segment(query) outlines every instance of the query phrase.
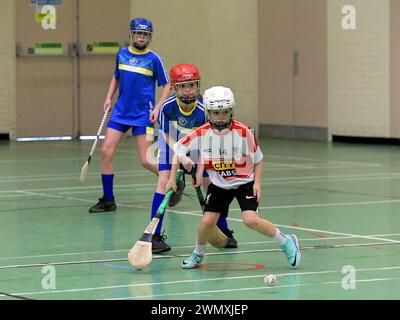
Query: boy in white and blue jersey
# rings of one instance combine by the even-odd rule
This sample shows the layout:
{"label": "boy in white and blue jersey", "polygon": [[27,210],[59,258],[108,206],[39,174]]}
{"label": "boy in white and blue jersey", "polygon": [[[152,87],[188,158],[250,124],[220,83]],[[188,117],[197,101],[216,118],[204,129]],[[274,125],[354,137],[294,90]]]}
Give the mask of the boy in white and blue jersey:
{"label": "boy in white and blue jersey", "polygon": [[[158,160],[159,179],[153,200],[151,218],[152,219],[155,215],[166,194],[166,184],[170,178],[173,156],[172,146],[182,138],[205,123],[205,116],[202,98],[199,94],[200,88],[200,75],[196,66],[189,64],[179,64],[171,69],[170,76],[175,93],[166,99],[161,108],[158,121],[160,126],[158,140],[159,155]],[[171,250],[171,247],[165,243],[166,236],[161,234],[163,215],[162,215],[152,240],[152,249],[153,253],[165,252]],[[225,234],[228,239],[224,246],[228,248],[233,248],[237,247],[237,243],[228,227],[226,218],[222,217],[218,222],[217,226]],[[174,206],[180,201],[184,186],[184,179],[178,183],[178,190],[171,198],[169,205]],[[208,187],[209,182],[207,173],[205,171],[204,188]],[[197,155],[191,155],[193,158]]]}
{"label": "boy in white and blue jersey", "polygon": [[[153,135],[153,123],[157,120],[159,111],[162,104],[168,96],[170,91],[169,77],[164,68],[161,58],[154,52],[148,48],[152,38],[153,26],[150,20],[142,18],[131,19],[129,37],[132,45],[117,52],[114,76],[111,81],[106,99],[103,107],[104,111],[112,107],[112,98],[119,87],[119,95],[111,114],[101,151],[101,163],[103,194],[98,203],[90,208],[88,212],[100,212],[117,210],[113,192],[114,171],[112,161],[117,145],[126,132],[131,129],[132,135],[136,137],[137,145],[140,161],[143,166],[156,174],[158,173],[157,166],[149,162],[145,155],[152,142],[148,137]],[[156,82],[159,87],[164,87],[160,101],[155,105]]]}

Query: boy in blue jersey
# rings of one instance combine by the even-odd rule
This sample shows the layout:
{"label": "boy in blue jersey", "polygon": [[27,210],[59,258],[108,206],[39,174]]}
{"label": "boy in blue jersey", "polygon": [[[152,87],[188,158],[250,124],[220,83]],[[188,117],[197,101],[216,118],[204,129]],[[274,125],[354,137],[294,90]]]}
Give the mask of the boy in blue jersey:
{"label": "boy in blue jersey", "polygon": [[[159,156],[159,165],[158,163],[159,176],[156,191],[154,195],[152,207],[151,219],[155,216],[156,212],[164,198],[166,193],[166,185],[170,177],[174,152],[173,154],[172,147],[177,141],[205,123],[205,115],[201,96],[199,95],[200,87],[200,75],[197,67],[191,64],[179,64],[172,68],[170,72],[170,77],[175,93],[167,98],[160,111],[158,121],[160,126],[158,138]],[[168,252],[172,248],[165,242],[166,236],[161,232],[163,217],[162,215],[152,240],[152,253]],[[228,227],[226,218],[222,217],[218,222],[217,226],[223,233],[218,233],[224,237],[223,247],[230,248],[237,248],[237,243]],[[209,183],[208,175],[205,172],[204,187],[207,188]],[[215,243],[222,243],[216,240]]]}
{"label": "boy in blue jersey", "polygon": [[[141,164],[146,168],[157,174],[157,166],[149,162],[145,153],[153,141],[145,137],[153,134],[153,124],[157,119],[161,105],[168,96],[170,91],[169,77],[164,68],[161,58],[148,48],[152,38],[153,26],[150,20],[142,18],[137,18],[130,21],[130,46],[122,49],[117,53],[115,71],[111,81],[104,105],[104,111],[112,107],[112,99],[119,86],[119,95],[109,120],[105,137],[101,150],[101,161],[103,196],[96,205],[92,206],[88,211],[93,213],[117,210],[113,192],[113,181],[114,177],[112,159],[117,146],[121,139],[128,130],[132,128],[132,135],[136,137],[137,147]],[[155,100],[155,83],[164,87],[160,100],[153,110]]]}

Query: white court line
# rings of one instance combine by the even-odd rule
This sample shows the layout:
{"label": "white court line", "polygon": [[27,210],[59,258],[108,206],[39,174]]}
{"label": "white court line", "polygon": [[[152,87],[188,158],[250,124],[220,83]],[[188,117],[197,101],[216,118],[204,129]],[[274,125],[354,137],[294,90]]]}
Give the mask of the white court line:
{"label": "white court line", "polygon": [[[263,181],[265,181],[269,184],[268,182],[278,181],[303,180],[307,182],[311,179],[316,179],[329,180],[333,178],[343,178],[347,179],[351,177],[362,178],[371,178],[375,177],[385,179],[396,178],[400,177],[398,173],[377,173],[375,174],[366,174],[344,175],[320,176],[308,176],[296,177],[274,178],[264,178]],[[76,172],[73,173],[55,174],[31,175],[17,176],[4,176],[0,177],[0,183],[18,182],[39,181],[67,180],[72,180],[76,179]],[[132,171],[121,171],[113,173],[116,175],[141,176],[153,176],[155,175],[147,170],[136,170]],[[102,172],[91,172],[93,173],[88,173],[88,177],[95,177],[99,176]],[[275,170],[267,168],[267,171],[275,171]],[[281,171],[281,168],[277,169]]]}
{"label": "white court line", "polygon": [[[123,193],[131,193],[132,195],[135,194],[139,193],[142,191],[147,193],[149,191],[155,192],[155,188],[154,186],[148,187],[138,188],[130,189],[132,188],[124,189],[118,189],[116,190],[118,194]],[[60,195],[79,194],[86,194],[97,193],[97,195],[99,191],[97,190],[92,190],[90,191],[78,191],[66,192],[62,192],[56,193]]]}
{"label": "white court line", "polygon": [[[367,177],[381,177],[392,176],[396,177],[400,176],[400,173],[394,172],[384,172],[380,173],[353,174],[341,175],[331,175],[317,176],[313,175],[309,176],[299,176],[276,178],[265,178],[262,180],[268,182],[271,181],[283,181],[311,179],[330,179],[334,178]],[[6,176],[2,176],[0,181],[7,181],[14,180],[18,181],[19,178],[24,181],[29,178],[33,179],[36,178],[40,179],[45,178],[53,178],[74,177],[78,174],[75,171],[70,173],[48,174],[30,175]],[[132,170],[130,171],[115,171],[114,174],[117,175],[135,175],[140,174],[147,173],[151,176],[155,175],[147,170]],[[89,172],[87,176],[97,176],[102,173],[100,171],[96,172]]]}
{"label": "white court line", "polygon": [[[354,234],[338,232],[329,231],[325,230],[308,228],[304,228],[300,227],[283,225],[274,223],[275,226],[291,229],[294,229],[314,232],[330,234],[334,235],[347,236],[353,238],[362,238],[372,240],[377,240],[385,242],[398,243],[400,243],[400,240],[395,240],[378,237],[367,236],[363,235]],[[189,215],[202,216],[200,213],[198,214],[191,212],[179,211],[173,210],[169,210],[169,211],[177,213],[184,215]],[[228,217],[227,220],[232,221],[242,222],[242,219],[232,218]],[[238,208],[234,208],[236,209],[230,209],[230,211],[239,211],[242,209]],[[269,207],[267,207],[259,207],[259,209],[265,209]],[[397,201],[400,202],[400,200]]]}
{"label": "white court line", "polygon": [[[87,155],[86,157],[81,156],[83,157],[71,158],[52,158],[34,159],[14,160],[0,160],[0,164],[4,164],[25,163],[34,163],[41,162],[39,163],[50,162],[62,162],[75,161],[79,161],[84,163],[87,159]],[[131,156],[125,155],[121,155],[123,156],[118,156],[118,159],[125,159],[132,158]],[[98,160],[101,158],[98,156],[94,156],[93,155],[92,160]]]}
{"label": "white court line", "polygon": [[[336,178],[322,179],[324,178],[318,179],[311,179],[296,181],[288,181],[270,182],[260,183],[263,185],[283,185],[298,184],[302,184],[326,182],[331,182],[352,181],[356,181],[377,180],[383,180],[400,179],[400,176],[384,176],[382,177],[362,177]],[[263,179],[262,181],[269,180],[267,179]]]}
{"label": "white court line", "polygon": [[[374,180],[381,180],[400,179],[400,176],[394,176],[369,177],[341,178],[331,178],[325,179],[327,178],[315,179],[313,178],[305,180],[295,181],[280,181],[274,182],[273,179],[262,179],[262,185],[278,185],[301,184],[324,182],[357,181]],[[71,176],[67,177],[42,178],[28,179],[0,180],[0,183],[21,182],[51,181],[72,180],[77,180],[76,176]],[[128,177],[126,178],[137,177],[151,177],[155,175],[151,173],[144,173],[142,174],[129,174],[122,178]],[[100,174],[97,176],[90,176],[87,178],[99,178]]]}
{"label": "white court line", "polygon": [[[155,190],[154,186],[149,187],[145,188],[137,188],[131,189],[133,188],[123,189],[119,188],[115,190],[119,193],[126,193],[137,194],[141,192],[146,192]],[[94,189],[96,190],[86,190],[67,192],[60,192],[56,193],[56,195],[60,195],[87,194],[99,194],[99,189]],[[26,193],[20,193],[22,194],[10,195],[0,195],[0,200],[3,199],[23,198],[24,197],[36,197],[37,195]],[[17,191],[15,192],[19,192],[21,191]]]}
{"label": "white court line", "polygon": [[[86,251],[65,253],[49,254],[34,255],[30,255],[10,257],[0,257],[0,260],[11,260],[39,258],[49,257],[70,256],[79,255],[102,254],[106,254],[123,252],[127,252],[129,250],[125,248],[126,249],[120,249],[104,251]],[[354,237],[346,236],[340,236],[336,237],[316,238],[301,238],[299,242],[311,241],[315,241],[319,242],[320,241],[335,240],[354,239]],[[241,246],[260,244],[275,244],[275,241],[254,241],[252,242],[239,242],[238,244]],[[194,245],[188,245],[186,246],[174,246],[174,249],[192,249]],[[396,234],[391,234],[369,235],[372,236],[378,237],[383,236],[399,236],[400,233],[394,233]]]}
{"label": "white court line", "polygon": [[[6,176],[0,176],[2,180],[22,178],[24,179],[27,178],[45,178],[49,177],[52,178],[57,177],[55,178],[64,177],[68,177],[73,176],[77,174],[77,172],[73,172],[69,173],[48,174],[30,175],[26,175],[20,176],[22,175]],[[134,174],[138,173],[139,174],[146,173],[150,173],[149,170],[131,170],[129,171],[116,171],[113,173],[117,175],[128,174]],[[100,170],[95,172],[89,172],[88,171],[87,176],[96,176],[101,174]]]}
{"label": "white court line", "polygon": [[[48,181],[52,181],[71,180],[77,180],[77,176],[71,176],[67,177],[63,177],[45,178],[25,179],[3,180],[0,179],[0,183],[7,183],[7,184],[11,182],[29,182]],[[131,178],[132,177],[146,177],[154,176],[154,174],[150,173],[145,173],[141,174],[130,174],[125,177],[127,177]],[[97,177],[92,175],[87,177],[88,178],[94,178],[98,179],[100,177],[100,173]]]}
{"label": "white court line", "polygon": [[[400,243],[400,241],[378,237],[374,237],[352,234],[349,233],[335,232],[325,230],[306,228],[276,224],[276,226],[292,229],[302,230],[323,233],[338,235],[344,236],[348,236],[356,238],[362,238],[372,240],[377,240],[387,242],[396,243]],[[18,191],[18,192],[47,197],[54,198],[58,198],[76,201],[91,202],[91,200],[76,198],[59,196],[55,195],[51,195],[40,193],[36,193],[24,191]],[[167,211],[173,212],[184,215],[202,216],[202,211],[192,211],[192,212],[172,210]],[[119,204],[120,207],[126,207],[144,209],[149,209],[149,208],[142,206],[137,205],[133,205]],[[230,218],[226,218],[230,221],[242,222],[242,219]],[[387,200],[387,202],[400,202],[400,200]],[[272,207],[259,207],[259,209],[268,209]],[[232,211],[238,211],[241,209],[239,208],[229,210]]]}
{"label": "white court line", "polygon": [[[347,178],[339,179],[342,177],[334,176],[327,176],[328,179],[321,178],[321,180],[314,179],[313,176],[307,176],[307,180],[301,180],[302,177],[288,177],[287,179],[288,181],[282,180],[285,178],[268,178],[262,179],[262,185],[278,185],[297,184],[330,181],[328,182],[337,181],[348,181],[346,180],[354,181],[358,180],[359,181],[379,179],[399,179],[400,175],[394,173],[393,176],[371,176],[371,174],[367,174],[366,176],[351,175]],[[0,194],[14,193],[20,191],[34,192],[37,191],[48,191],[71,190],[76,190],[102,188],[99,186],[77,186],[75,187],[65,187],[47,188],[43,188],[20,190],[4,190],[0,191]],[[117,188],[124,187],[134,187],[132,188],[147,186],[154,186],[154,183],[145,183],[140,185],[136,184],[118,185]],[[294,179],[296,181],[289,181]],[[337,177],[338,179],[334,179]]]}
{"label": "white court line", "polygon": [[267,167],[267,170],[273,168],[291,167],[295,168],[304,169],[312,169],[312,165],[305,164],[303,165],[292,164],[276,163],[268,162],[268,163],[264,165]]}
{"label": "white court line", "polygon": [[400,176],[400,173],[394,172],[386,172],[388,173],[382,172],[384,173],[375,173],[357,174],[335,175],[322,175],[314,176],[316,175],[306,176],[296,176],[288,177],[270,178],[266,178],[263,180],[268,181],[279,181],[302,180],[307,179],[305,180],[316,179],[325,179],[344,178],[357,177],[355,178],[362,177],[373,177],[394,176]]}
{"label": "white court line", "polygon": [[[131,300],[149,298],[153,298],[169,296],[180,296],[204,294],[230,292],[234,291],[235,292],[270,289],[285,288],[305,286],[313,286],[323,284],[321,285],[336,284],[341,284],[343,281],[338,281],[334,282],[327,282],[307,283],[284,285],[277,285],[273,287],[262,286],[260,287],[235,288],[214,290],[200,291],[185,292],[171,293],[151,295],[146,295],[133,297],[104,299],[102,300]],[[386,278],[366,279],[356,280],[355,283],[362,282],[366,282],[387,281],[400,280],[400,276],[395,278]]]}
{"label": "white court line", "polygon": [[[122,258],[95,259],[87,260],[64,261],[46,262],[41,262],[25,264],[4,265],[0,265],[0,270],[11,269],[25,268],[42,267],[48,265],[56,266],[77,265],[109,262],[116,262],[127,261],[126,257]],[[268,248],[264,249],[240,250],[233,251],[215,252],[209,252],[205,253],[205,256],[218,256],[233,255],[244,254],[265,253],[269,253],[282,252],[281,248]],[[372,242],[374,243],[344,244],[335,244],[326,246],[322,245],[312,246],[302,246],[301,250],[320,249],[343,248],[358,247],[377,246],[381,245],[385,245],[385,243],[379,242]],[[184,254],[166,255],[157,255],[153,256],[153,259],[166,259],[183,258],[187,257],[189,253]],[[193,246],[190,247],[193,249]]]}
{"label": "white court line", "polygon": [[324,169],[343,168],[364,168],[377,167],[380,165],[354,165],[348,164],[350,165],[333,165],[319,166],[299,167],[291,167],[283,168],[285,167],[280,168],[274,167],[275,168],[270,168],[266,167],[264,171],[280,171],[307,170],[313,170]]}
{"label": "white court line", "polygon": [[383,165],[379,163],[359,162],[342,160],[322,159],[311,158],[301,157],[285,156],[270,154],[268,154],[263,157],[269,158],[268,157],[272,158],[285,159],[290,159],[306,161],[313,161],[326,163],[328,162],[340,164],[341,163],[345,163],[358,164],[356,165],[363,164],[373,164],[379,166]]}
{"label": "white court line", "polygon": [[[101,185],[98,185],[94,186],[87,186],[67,187],[60,187],[46,188],[26,189],[6,190],[0,191],[0,194],[16,193],[21,192],[26,192],[47,191],[54,191],[71,190],[100,189],[101,189]],[[126,185],[118,185],[116,189],[120,187],[134,187],[139,186],[136,184],[128,184]],[[155,183],[143,183],[139,185],[141,186],[154,186],[155,188]]]}
{"label": "white court line", "polygon": [[[23,296],[34,295],[51,294],[60,293],[81,292],[86,291],[105,290],[125,288],[142,287],[149,287],[161,285],[173,285],[185,283],[200,283],[225,280],[239,280],[255,278],[262,278],[266,275],[264,274],[245,276],[227,277],[207,278],[184,280],[169,281],[159,282],[151,282],[119,285],[96,287],[74,289],[37,291],[29,292],[9,293],[12,295],[18,295]],[[298,272],[275,274],[279,277],[290,276],[298,276],[335,273],[339,273],[342,274],[341,270],[328,270],[324,271],[302,272]],[[356,269],[355,272],[364,272],[380,270],[382,271],[387,270],[393,270],[400,269],[400,266],[395,266],[391,267],[384,267],[370,268]],[[278,285],[273,288],[279,287]],[[134,298],[140,298],[139,296]],[[265,286],[262,288],[266,288]]]}

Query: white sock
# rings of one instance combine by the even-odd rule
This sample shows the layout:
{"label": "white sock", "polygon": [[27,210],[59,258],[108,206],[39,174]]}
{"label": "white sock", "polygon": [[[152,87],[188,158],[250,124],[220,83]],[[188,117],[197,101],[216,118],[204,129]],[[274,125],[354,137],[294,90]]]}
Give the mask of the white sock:
{"label": "white sock", "polygon": [[196,246],[194,252],[195,253],[198,255],[202,256],[203,255],[204,255],[205,250],[205,246],[207,245],[202,245],[198,244],[197,240],[196,242]]}
{"label": "white sock", "polygon": [[286,241],[286,236],[282,233],[280,231],[277,227],[276,229],[276,233],[274,237],[272,238],[276,241],[281,245],[283,245]]}

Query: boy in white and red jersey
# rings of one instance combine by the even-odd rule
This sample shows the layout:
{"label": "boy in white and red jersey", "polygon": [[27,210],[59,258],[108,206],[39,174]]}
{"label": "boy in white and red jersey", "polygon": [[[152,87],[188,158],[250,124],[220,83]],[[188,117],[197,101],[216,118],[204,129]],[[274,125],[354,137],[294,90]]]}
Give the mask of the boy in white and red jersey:
{"label": "boy in white and red jersey", "polygon": [[[212,183],[208,187],[204,212],[198,231],[196,245],[194,252],[182,262],[182,268],[188,269],[197,267],[202,261],[204,257],[205,247],[215,229],[216,223],[220,215],[227,214],[231,201],[236,198],[241,208],[243,221],[246,226],[272,238],[278,242],[285,253],[292,268],[296,268],[300,262],[301,255],[297,237],[293,235],[284,235],[274,224],[258,215],[258,208],[261,197],[262,153],[252,130],[244,124],[234,119],[234,110],[235,102],[233,94],[229,88],[218,86],[205,91],[203,98],[206,114],[206,118],[208,122],[180,140],[173,146],[179,162],[190,172],[195,165],[194,158],[198,154],[198,162],[195,187],[201,186],[204,169],[208,174]],[[167,188],[177,189],[173,178],[167,182]],[[171,172],[171,178],[175,176],[175,172]]]}

